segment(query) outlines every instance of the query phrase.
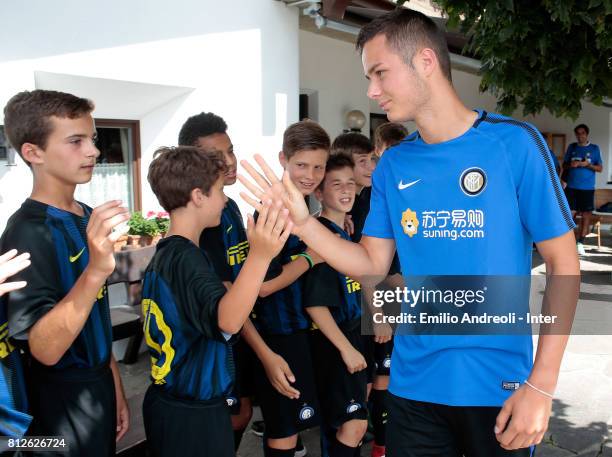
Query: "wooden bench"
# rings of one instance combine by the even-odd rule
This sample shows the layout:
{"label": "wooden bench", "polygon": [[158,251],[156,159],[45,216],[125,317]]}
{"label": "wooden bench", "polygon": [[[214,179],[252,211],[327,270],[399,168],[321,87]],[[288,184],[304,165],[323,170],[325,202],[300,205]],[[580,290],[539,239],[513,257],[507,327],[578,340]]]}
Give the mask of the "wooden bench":
{"label": "wooden bench", "polygon": [[115,253],[116,267],[114,273],[107,279],[107,286],[118,284],[125,284],[128,298],[127,303],[116,305],[110,304],[110,308],[113,336],[113,341],[130,338],[122,363],[133,364],[137,359],[143,336],[141,308],[140,304],[142,284],[145,270],[155,252],[155,245],[143,248],[131,249]]}
{"label": "wooden bench", "polygon": [[594,203],[595,209],[593,213],[593,217],[591,221],[592,227],[592,231],[594,231],[597,237],[599,250],[601,247],[601,227],[602,223],[607,224],[612,224],[612,212],[600,212],[596,210],[608,202],[612,202],[612,189],[595,189]]}

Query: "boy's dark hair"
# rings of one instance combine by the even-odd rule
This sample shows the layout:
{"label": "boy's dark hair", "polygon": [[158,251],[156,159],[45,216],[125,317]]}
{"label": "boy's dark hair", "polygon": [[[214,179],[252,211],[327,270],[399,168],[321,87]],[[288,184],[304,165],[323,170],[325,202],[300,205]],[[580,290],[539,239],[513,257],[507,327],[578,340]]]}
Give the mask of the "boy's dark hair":
{"label": "boy's dark hair", "polygon": [[577,133],[577,130],[582,128],[583,129],[586,131],[587,135],[590,134],[590,130],[588,126],[585,124],[578,124],[574,129],[574,133]]}
{"label": "boy's dark hair", "polygon": [[178,142],[179,145],[192,146],[196,145],[198,138],[220,133],[226,133],[227,129],[227,124],[221,117],[211,112],[207,113],[202,111],[202,113],[189,117],[182,126],[179,133]]}
{"label": "boy's dark hair", "polygon": [[331,155],[344,154],[350,156],[362,154],[369,154],[374,150],[371,141],[363,134],[355,132],[339,134],[334,140],[331,146]]}
{"label": "boy's dark hair", "polygon": [[[24,143],[34,144],[44,150],[46,148],[48,139],[52,131],[51,117],[75,119],[90,113],[94,110],[94,103],[90,100],[67,93],[47,90],[22,91],[13,96],[8,102],[4,109],[4,128],[9,142],[23,159],[21,149]],[[30,166],[30,162],[25,162]]]}
{"label": "boy's dark hair", "polygon": [[150,165],[148,173],[148,181],[161,206],[168,212],[187,205],[191,197],[192,189],[200,188],[204,194],[209,195],[210,189],[222,174],[226,172],[227,167],[220,151],[214,150],[205,150],[190,146],[180,146],[176,147],[161,147],[154,154],[154,159]]}
{"label": "boy's dark hair", "polygon": [[[330,172],[341,169],[346,168],[350,168],[352,171],[355,165],[352,156],[342,153],[331,155],[327,161],[325,170],[326,176]],[[325,176],[319,185],[317,189],[323,190],[324,188]]]}
{"label": "boy's dark hair", "polygon": [[317,123],[313,121],[307,120],[294,123],[285,130],[283,137],[282,152],[286,159],[289,159],[299,151],[321,149],[329,151],[330,147],[330,139],[326,131]]}
{"label": "boy's dark hair", "polygon": [[398,123],[387,122],[378,126],[375,131],[374,136],[374,141],[376,149],[382,149],[382,147],[388,148],[397,144],[403,140],[408,134],[408,130],[402,125]]}
{"label": "boy's dark hair", "polygon": [[417,51],[425,47],[433,49],[438,59],[443,74],[451,83],[452,79],[450,59],[446,38],[442,30],[438,28],[432,19],[419,12],[403,8],[398,8],[394,10],[376,18],[361,29],[356,42],[356,48],[361,54],[366,43],[380,34],[384,35],[389,46],[412,68],[412,59]]}

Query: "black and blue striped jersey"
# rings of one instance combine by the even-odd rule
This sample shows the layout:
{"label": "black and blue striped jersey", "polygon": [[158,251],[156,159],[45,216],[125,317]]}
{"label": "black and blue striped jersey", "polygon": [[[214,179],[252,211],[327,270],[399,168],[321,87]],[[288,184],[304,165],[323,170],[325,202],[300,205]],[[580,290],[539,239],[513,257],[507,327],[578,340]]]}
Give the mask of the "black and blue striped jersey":
{"label": "black and blue striped jersey", "polygon": [[[251,316],[252,321],[260,333],[274,335],[285,335],[309,328],[309,321],[304,312],[302,302],[302,289],[301,285],[302,279],[298,278],[291,285],[268,296],[258,298]],[[272,261],[265,279],[267,281],[279,275],[282,271],[282,266],[294,260],[298,254],[304,252],[306,248],[305,244],[295,235],[290,235],[279,255]]]}
{"label": "black and blue striped jersey", "polygon": [[[17,340],[27,340],[29,330],[39,319],[66,296],[88,264],[89,258],[86,229],[92,209],[82,203],[85,215],[81,217],[72,213],[28,198],[9,220],[0,242],[0,249],[4,251],[14,248],[21,252],[29,252],[31,256],[31,266],[17,274],[14,279],[27,281],[27,287],[10,293],[7,300],[7,310],[9,335]],[[108,364],[110,360],[112,339],[112,329],[106,287],[102,287],[99,292],[85,325],[73,343],[59,361],[50,369],[58,372],[67,368],[88,368]]]}
{"label": "black and blue striped jersey", "polygon": [[19,351],[9,337],[8,324],[6,313],[6,301],[3,296],[0,300],[0,436],[19,438],[25,433],[32,419],[27,413],[28,409],[25,384]]}
{"label": "black and blue striped jersey", "polygon": [[241,213],[235,201],[228,197],[227,204],[223,210],[221,218],[221,222],[219,226],[204,229],[199,240],[200,248],[204,250],[212,263],[216,272],[222,281],[234,282],[236,279],[247,257],[249,249],[249,245],[246,234]]}
{"label": "black and blue striped jersey", "polygon": [[[304,275],[303,284],[303,301],[304,307],[327,306],[336,323],[341,327],[345,324],[361,317],[361,287],[359,283],[351,278],[335,270],[325,262],[316,265]],[[335,223],[323,217],[317,219],[331,231],[346,240],[350,240],[349,235]]]}
{"label": "black and blue striped jersey", "polygon": [[183,399],[206,400],[225,397],[231,390],[234,374],[230,343],[218,328],[218,305],[226,290],[205,253],[188,239],[174,235],[161,240],[156,247],[156,252],[147,268],[143,285],[142,302],[145,337],[151,359],[151,380],[172,395]]}

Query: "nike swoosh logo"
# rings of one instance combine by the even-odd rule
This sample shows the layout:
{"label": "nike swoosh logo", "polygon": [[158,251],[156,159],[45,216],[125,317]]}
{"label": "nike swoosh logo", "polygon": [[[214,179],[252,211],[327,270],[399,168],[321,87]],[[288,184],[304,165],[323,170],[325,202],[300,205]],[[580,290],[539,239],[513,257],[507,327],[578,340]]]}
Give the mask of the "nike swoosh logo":
{"label": "nike swoosh logo", "polygon": [[69,259],[70,262],[73,263],[80,258],[80,257],[83,253],[85,249],[85,246],[79,253],[74,256],[70,256]]}
{"label": "nike swoosh logo", "polygon": [[233,226],[233,224],[231,225],[226,229],[226,233],[228,233],[232,230]]}
{"label": "nike swoosh logo", "polygon": [[417,180],[404,184],[403,185],[402,181],[399,182],[398,187],[399,190],[403,190],[407,188],[412,186],[420,181],[420,179],[417,179]]}

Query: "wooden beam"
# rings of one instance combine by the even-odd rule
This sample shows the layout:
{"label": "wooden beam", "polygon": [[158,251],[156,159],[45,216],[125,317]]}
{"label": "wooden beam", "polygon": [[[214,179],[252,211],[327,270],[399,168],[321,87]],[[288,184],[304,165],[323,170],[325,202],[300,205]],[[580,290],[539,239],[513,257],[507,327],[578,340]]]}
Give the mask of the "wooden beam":
{"label": "wooden beam", "polygon": [[330,19],[340,20],[344,18],[345,11],[349,4],[351,0],[323,0],[322,5],[323,6],[322,11],[323,16]]}

